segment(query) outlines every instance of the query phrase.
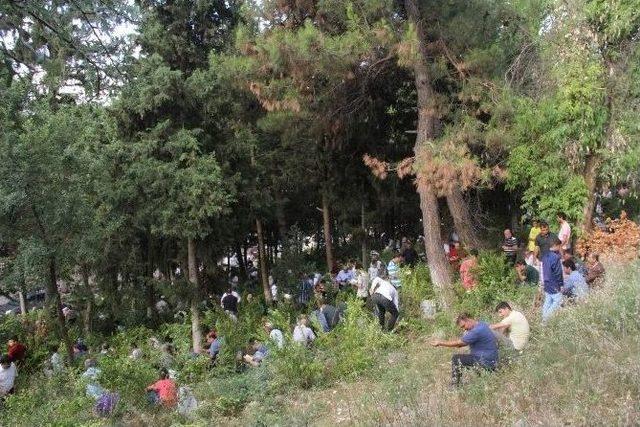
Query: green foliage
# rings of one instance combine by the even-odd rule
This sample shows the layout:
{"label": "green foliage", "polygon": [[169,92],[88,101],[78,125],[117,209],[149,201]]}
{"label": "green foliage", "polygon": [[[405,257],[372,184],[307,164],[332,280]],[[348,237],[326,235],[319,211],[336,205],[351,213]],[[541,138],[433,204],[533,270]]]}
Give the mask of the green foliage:
{"label": "green foliage", "polygon": [[412,267],[403,267],[400,272],[402,287],[400,291],[403,317],[404,318],[422,319],[420,305],[423,300],[435,300],[435,291],[432,283],[430,279],[430,273],[427,265],[423,263],[419,263]]}
{"label": "green foliage", "polygon": [[478,264],[475,274],[477,278],[477,286],[469,292],[464,291],[460,286],[456,288],[458,296],[457,310],[461,312],[467,312],[474,316],[487,311],[491,312],[500,301],[512,301],[517,298],[520,292],[526,292],[526,289],[517,287],[515,270],[507,262],[505,257],[500,253],[482,251],[478,258]]}
{"label": "green foliage", "polygon": [[307,389],[321,384],[328,380],[327,376],[330,372],[323,364],[313,350],[295,343],[291,343],[282,349],[273,352],[273,358],[269,361],[268,368],[273,371],[274,379],[273,386],[277,389],[283,389],[298,388]]}

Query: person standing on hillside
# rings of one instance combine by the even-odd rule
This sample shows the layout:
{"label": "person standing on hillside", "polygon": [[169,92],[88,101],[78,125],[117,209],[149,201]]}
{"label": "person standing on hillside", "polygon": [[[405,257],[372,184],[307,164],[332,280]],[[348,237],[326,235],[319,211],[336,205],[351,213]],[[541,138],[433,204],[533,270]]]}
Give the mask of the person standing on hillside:
{"label": "person standing on hillside", "polygon": [[460,339],[447,341],[436,340],[431,343],[434,347],[445,347],[456,348],[469,346],[470,350],[470,354],[453,354],[451,361],[451,385],[456,387],[461,385],[462,369],[467,368],[476,367],[492,371],[496,368],[499,356],[497,342],[492,331],[487,323],[475,320],[471,315],[464,313],[456,317],[456,325],[465,331]]}
{"label": "person standing on hillside", "polygon": [[527,252],[531,253],[535,252],[536,243],[536,239],[538,235],[539,235],[541,230],[540,229],[539,221],[535,218],[532,222],[532,226],[529,232],[528,239]]}
{"label": "person standing on hillside", "polygon": [[500,302],[496,308],[496,312],[503,318],[500,322],[490,325],[498,341],[507,343],[508,347],[512,348],[520,352],[524,349],[528,342],[530,333],[530,329],[529,324],[525,316],[521,312],[511,309],[511,306],[506,302]]}
{"label": "person standing on hillside", "polygon": [[502,249],[505,257],[510,266],[514,266],[516,261],[519,247],[519,243],[517,238],[513,235],[512,230],[508,228],[504,230],[504,237],[502,245]]}
{"label": "person standing on hillside", "polygon": [[390,315],[389,321],[386,325],[386,330],[393,330],[399,315],[399,298],[397,289],[391,282],[380,277],[378,277],[373,282],[370,290],[371,300],[377,308],[379,322],[382,329],[385,330],[385,318],[387,311]]}
{"label": "person standing on hillside", "polygon": [[390,261],[387,266],[388,280],[395,288],[399,288],[401,285],[400,276],[399,278],[400,270],[400,265],[402,262],[402,257],[399,253],[395,253],[393,257]]}
{"label": "person standing on hillside", "polygon": [[561,249],[564,251],[571,251],[571,228],[569,224],[566,219],[567,219],[566,215],[563,211],[557,214],[557,219],[560,225],[558,236],[561,242]]}
{"label": "person standing on hillside", "polygon": [[418,255],[416,251],[413,247],[412,242],[408,238],[403,244],[401,255],[404,261],[408,266],[413,267],[418,260]]}
{"label": "person standing on hillside", "polygon": [[553,241],[554,241],[558,238],[555,234],[550,232],[549,226],[546,221],[540,221],[540,232],[535,240],[536,252],[537,257],[541,260],[545,253],[549,251]]}
{"label": "person standing on hillside", "polygon": [[544,324],[555,311],[560,308],[563,301],[563,295],[561,291],[563,284],[563,271],[561,259],[559,254],[561,243],[559,239],[555,236],[555,240],[551,241],[551,248],[542,255],[544,301],[542,311],[542,319]]}
{"label": "person standing on hillside", "polygon": [[370,260],[370,265],[368,269],[368,273],[369,285],[376,278],[385,275],[386,269],[384,263],[380,259],[380,254],[376,251],[371,251],[370,254],[371,262]]}

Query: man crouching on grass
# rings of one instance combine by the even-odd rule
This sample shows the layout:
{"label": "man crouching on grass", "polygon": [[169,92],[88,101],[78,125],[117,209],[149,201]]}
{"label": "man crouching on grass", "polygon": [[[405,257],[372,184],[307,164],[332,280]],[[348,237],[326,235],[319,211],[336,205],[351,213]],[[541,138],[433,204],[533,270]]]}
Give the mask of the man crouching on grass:
{"label": "man crouching on grass", "polygon": [[456,322],[457,326],[466,331],[459,340],[444,341],[436,340],[431,343],[435,347],[462,347],[469,346],[470,350],[470,354],[453,354],[451,363],[452,365],[451,384],[458,387],[461,383],[462,369],[470,367],[481,368],[489,370],[494,370],[498,361],[498,349],[495,337],[492,331],[487,323],[475,320],[469,314],[463,313],[457,317]]}

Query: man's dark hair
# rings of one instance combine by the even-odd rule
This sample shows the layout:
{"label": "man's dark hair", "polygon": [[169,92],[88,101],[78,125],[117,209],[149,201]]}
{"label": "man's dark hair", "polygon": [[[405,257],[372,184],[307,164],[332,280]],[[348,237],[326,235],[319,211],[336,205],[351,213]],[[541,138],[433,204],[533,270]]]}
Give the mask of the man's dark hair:
{"label": "man's dark hair", "polygon": [[460,314],[456,317],[456,325],[463,321],[473,319],[473,318],[470,314],[465,312]]}
{"label": "man's dark hair", "polygon": [[0,364],[2,364],[2,365],[11,363],[9,356],[6,354],[2,354],[2,356],[0,356]]}
{"label": "man's dark hair", "polygon": [[16,335],[12,335],[10,338],[10,340],[12,340],[16,342],[20,341],[18,340],[18,336]]}
{"label": "man's dark hair", "polygon": [[475,256],[477,257],[479,253],[477,249],[474,248],[469,251],[470,255]]}
{"label": "man's dark hair", "polygon": [[511,310],[511,309],[510,305],[506,302],[502,301],[504,302],[501,302],[496,306],[495,311],[497,312],[502,309],[506,309]]}
{"label": "man's dark hair", "polygon": [[520,259],[518,259],[515,264],[516,265],[521,265],[526,266],[526,262],[524,260]]}
{"label": "man's dark hair", "polygon": [[597,253],[592,253],[591,255],[597,260],[595,261],[599,261],[599,254]]}
{"label": "man's dark hair", "polygon": [[570,269],[571,271],[575,271],[576,270],[576,266],[574,260],[572,259],[567,259],[562,262],[563,266]]}
{"label": "man's dark hair", "polygon": [[552,239],[551,244],[553,246],[560,245],[562,244],[561,240],[557,237],[554,237],[554,239]]}
{"label": "man's dark hair", "polygon": [[557,217],[563,220],[566,220],[567,217],[565,213],[563,212],[558,212],[557,215]]}
{"label": "man's dark hair", "polygon": [[159,371],[159,377],[162,379],[167,379],[169,376],[168,370],[165,368],[161,368]]}
{"label": "man's dark hair", "polygon": [[549,225],[547,221],[545,220],[540,220],[539,222],[539,226],[542,227],[548,227]]}

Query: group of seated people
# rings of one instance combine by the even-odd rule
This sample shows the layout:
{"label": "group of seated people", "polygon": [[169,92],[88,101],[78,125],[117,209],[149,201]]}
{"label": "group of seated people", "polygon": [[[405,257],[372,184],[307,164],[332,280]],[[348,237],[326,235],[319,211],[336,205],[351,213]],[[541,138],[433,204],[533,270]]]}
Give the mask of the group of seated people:
{"label": "group of seated people", "polygon": [[467,313],[463,313],[456,318],[456,325],[461,328],[464,332],[460,338],[451,340],[435,340],[430,343],[435,347],[450,347],[455,348],[468,346],[471,352],[463,354],[453,354],[451,361],[451,386],[456,387],[461,385],[462,373],[464,368],[480,368],[492,371],[498,366],[499,358],[499,347],[503,348],[505,352],[514,357],[522,353],[528,343],[530,332],[529,324],[525,316],[520,312],[512,309],[508,303],[502,302],[496,306],[496,311],[502,320],[494,324],[490,324],[477,320]]}

